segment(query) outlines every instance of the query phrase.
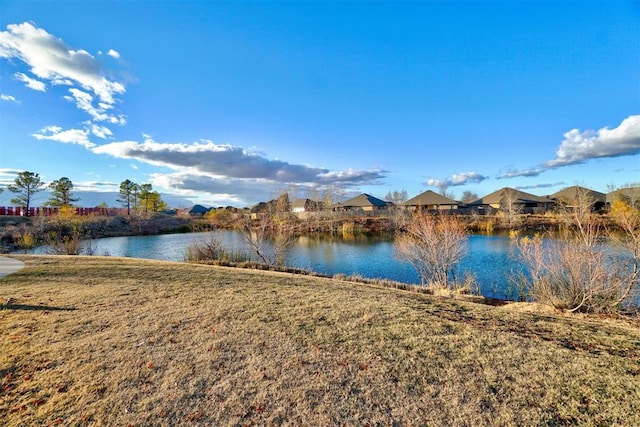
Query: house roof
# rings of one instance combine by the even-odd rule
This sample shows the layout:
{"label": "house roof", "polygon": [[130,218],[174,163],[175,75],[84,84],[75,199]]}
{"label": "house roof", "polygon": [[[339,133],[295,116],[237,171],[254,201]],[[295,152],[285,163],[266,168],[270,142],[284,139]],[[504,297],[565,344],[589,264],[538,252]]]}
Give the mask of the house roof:
{"label": "house roof", "polygon": [[208,212],[209,210],[209,208],[207,208],[201,205],[197,204],[196,204],[189,210],[189,214],[204,214]]}
{"label": "house roof", "polygon": [[549,198],[554,199],[563,199],[571,203],[579,199],[581,195],[585,195],[595,202],[605,202],[607,196],[603,193],[599,192],[583,187],[579,186],[572,186],[563,189],[549,196]]}
{"label": "house roof", "polygon": [[402,203],[405,206],[419,206],[442,205],[456,205],[459,203],[454,200],[441,195],[431,190],[428,190]]}
{"label": "house roof", "polygon": [[291,207],[292,209],[299,208],[306,208],[313,207],[321,205],[321,202],[315,201],[308,198],[304,199],[297,199],[292,202]]}
{"label": "house roof", "polygon": [[268,202],[260,202],[250,208],[250,212],[253,213],[261,213],[267,211],[271,209],[275,206],[276,200],[272,200]]}
{"label": "house roof", "polygon": [[338,206],[353,207],[364,207],[373,206],[384,207],[388,205],[387,202],[365,193],[363,193],[353,198],[338,204]]}
{"label": "house roof", "polygon": [[628,187],[624,188],[621,188],[606,194],[606,200],[608,203],[612,203],[616,200],[620,198],[625,199],[625,198],[630,200],[636,202],[640,199],[640,187]]}
{"label": "house roof", "polygon": [[553,203],[553,201],[547,198],[538,196],[508,187],[505,187],[478,199],[470,203],[470,205],[489,205],[500,204],[503,199],[511,193],[514,195],[515,203],[525,204],[526,203]]}

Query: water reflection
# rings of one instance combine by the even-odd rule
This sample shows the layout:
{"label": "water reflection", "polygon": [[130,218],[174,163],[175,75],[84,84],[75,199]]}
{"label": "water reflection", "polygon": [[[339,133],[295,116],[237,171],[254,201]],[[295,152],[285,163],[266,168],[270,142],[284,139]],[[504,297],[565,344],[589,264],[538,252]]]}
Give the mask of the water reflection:
{"label": "water reflection", "polygon": [[[310,270],[331,276],[335,274],[358,275],[369,278],[377,278],[417,284],[421,281],[411,266],[394,259],[393,235],[387,234],[368,235],[353,233],[345,238],[341,235],[315,235],[299,237],[287,253],[287,265]],[[520,266],[513,260],[514,247],[508,236],[492,235],[470,235],[469,240],[469,251],[462,261],[457,275],[462,278],[465,273],[474,274],[483,295],[498,298],[510,297],[508,276]],[[184,261],[188,246],[197,241],[203,242],[211,238],[212,233],[189,233],[169,235],[118,237],[95,240],[92,244],[93,252],[98,255],[122,256],[175,261]],[[217,234],[225,248],[231,251],[245,252],[249,249],[241,234],[233,231],[224,231]],[[46,248],[39,248],[33,252],[46,253]]]}

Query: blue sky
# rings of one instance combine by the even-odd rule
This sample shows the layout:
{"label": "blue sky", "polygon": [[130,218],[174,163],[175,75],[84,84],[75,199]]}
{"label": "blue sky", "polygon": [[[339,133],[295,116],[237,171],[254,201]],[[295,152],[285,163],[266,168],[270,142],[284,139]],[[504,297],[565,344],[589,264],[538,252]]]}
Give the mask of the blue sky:
{"label": "blue sky", "polygon": [[[605,192],[608,186],[640,182],[640,3],[634,1],[498,2],[277,2],[23,1],[0,1],[0,187],[12,182],[17,171],[37,171],[46,183],[64,176],[73,180],[80,205],[117,204],[115,194],[123,179],[152,184],[171,205],[248,206],[295,187],[298,197],[328,189],[341,197],[366,192],[382,198],[390,191],[406,189],[410,197],[428,189],[445,189],[459,198],[466,189],[481,196],[509,185],[541,196],[577,184]],[[6,191],[0,197],[0,204],[7,204],[12,195]]]}

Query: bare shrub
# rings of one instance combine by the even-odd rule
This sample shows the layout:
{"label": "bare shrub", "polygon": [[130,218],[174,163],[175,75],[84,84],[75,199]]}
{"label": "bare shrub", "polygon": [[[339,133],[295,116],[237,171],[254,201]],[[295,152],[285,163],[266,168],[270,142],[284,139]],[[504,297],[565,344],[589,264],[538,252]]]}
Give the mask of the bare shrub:
{"label": "bare shrub", "polygon": [[49,253],[57,255],[93,255],[94,251],[90,237],[90,232],[85,225],[86,219],[76,215],[75,210],[71,207],[66,207],[61,209],[59,214],[51,220],[49,225],[50,230],[46,238]]}
{"label": "bare shrub", "polygon": [[220,237],[217,233],[211,232],[205,240],[197,240],[191,243],[187,249],[186,258],[187,261],[197,262],[215,260],[219,260],[223,258],[224,254],[224,248]]}
{"label": "bare shrub", "polygon": [[48,241],[48,253],[55,255],[94,255],[94,251],[91,240],[84,239],[80,231],[74,228],[69,234],[60,234],[56,232],[50,233]]}
{"label": "bare shrub", "polygon": [[413,215],[406,228],[406,232],[396,237],[395,244],[395,256],[401,261],[408,263],[413,266],[420,276],[422,285],[437,288],[445,288],[454,289],[462,286],[455,276],[455,268],[459,263],[467,248],[468,237],[463,223],[456,216],[444,215],[432,215],[422,212],[418,212]]}
{"label": "bare shrub", "polygon": [[279,219],[277,216],[269,214],[262,214],[258,220],[254,223],[247,221],[244,226],[243,231],[244,238],[251,251],[256,255],[261,262],[268,266],[283,266],[285,262],[286,256],[288,250],[295,240],[295,235],[292,227],[287,220]]}
{"label": "bare shrub", "polygon": [[629,258],[628,262],[624,263],[627,267],[623,274],[626,279],[626,286],[629,296],[628,300],[635,300],[640,306],[640,210],[633,205],[623,200],[615,200],[611,207],[610,216],[618,230],[609,231],[609,236],[611,241],[628,254]]}
{"label": "bare shrub", "polygon": [[630,259],[628,252],[618,250],[603,240],[607,234],[600,218],[583,210],[575,210],[572,223],[565,228],[563,235],[558,238],[543,239],[541,235],[514,239],[519,251],[519,257],[528,271],[520,275],[520,280],[525,281],[531,297],[536,301],[561,310],[589,312],[609,312],[619,310],[637,285],[638,277],[638,257],[633,255]]}

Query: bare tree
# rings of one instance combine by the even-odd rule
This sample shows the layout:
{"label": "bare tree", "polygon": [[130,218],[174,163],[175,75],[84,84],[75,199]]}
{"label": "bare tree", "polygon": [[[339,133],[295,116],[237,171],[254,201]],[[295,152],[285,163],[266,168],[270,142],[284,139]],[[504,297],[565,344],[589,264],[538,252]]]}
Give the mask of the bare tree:
{"label": "bare tree", "polygon": [[387,201],[392,202],[395,206],[399,206],[407,200],[408,200],[408,195],[407,191],[404,189],[402,190],[397,190],[389,191],[386,196],[385,199]]}
{"label": "bare tree", "polygon": [[623,251],[614,250],[609,246],[602,244],[605,231],[601,219],[592,213],[583,215],[579,210],[575,210],[572,217],[573,221],[564,231],[564,235],[559,238],[551,238],[543,239],[541,235],[515,239],[520,259],[527,268],[527,273],[521,274],[520,280],[524,281],[529,289],[530,295],[537,301],[561,310],[592,312],[605,312],[618,310],[629,297],[638,284],[640,253],[637,224],[630,222],[634,234],[623,243],[633,248],[631,256]]}
{"label": "bare tree", "polygon": [[462,194],[461,201],[464,203],[468,203],[476,200],[480,197],[477,194],[468,190],[465,190]]}
{"label": "bare tree", "polygon": [[499,204],[500,206],[500,211],[506,216],[509,228],[511,228],[515,225],[515,221],[518,215],[522,213],[523,206],[519,199],[517,190],[510,188],[506,188],[503,192],[501,196]]}
{"label": "bare tree", "polygon": [[276,216],[275,208],[266,210],[260,213],[257,220],[246,219],[243,227],[244,239],[251,250],[259,259],[263,263],[268,266],[283,266],[285,262],[286,254],[289,248],[295,242],[295,237],[292,226],[288,221],[280,219]]}
{"label": "bare tree", "polygon": [[393,214],[392,218],[397,228],[404,228],[406,221],[406,212],[404,208],[403,203],[408,200],[408,195],[407,191],[403,189],[404,190],[397,190],[389,191],[386,196],[385,199],[393,204],[391,211]]}
{"label": "bare tree", "polygon": [[397,237],[395,243],[395,256],[400,260],[411,264],[419,274],[422,285],[438,288],[446,288],[453,289],[459,285],[455,273],[455,268],[466,253],[468,238],[464,225],[457,217],[448,215],[432,215],[417,211],[410,220],[405,232]]}

